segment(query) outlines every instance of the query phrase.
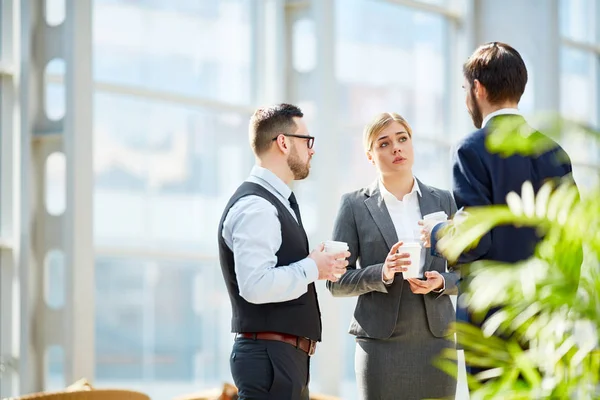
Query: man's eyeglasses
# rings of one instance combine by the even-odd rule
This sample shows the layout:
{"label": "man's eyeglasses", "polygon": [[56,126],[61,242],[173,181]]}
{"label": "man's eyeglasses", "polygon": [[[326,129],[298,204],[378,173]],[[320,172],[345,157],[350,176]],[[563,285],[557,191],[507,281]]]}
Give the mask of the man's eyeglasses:
{"label": "man's eyeglasses", "polygon": [[[292,137],[306,139],[307,139],[307,147],[310,149],[312,149],[314,144],[315,137],[307,135],[303,135],[291,134],[283,133],[281,134],[285,136]],[[278,140],[277,139],[279,135],[278,136],[272,139],[272,141]]]}

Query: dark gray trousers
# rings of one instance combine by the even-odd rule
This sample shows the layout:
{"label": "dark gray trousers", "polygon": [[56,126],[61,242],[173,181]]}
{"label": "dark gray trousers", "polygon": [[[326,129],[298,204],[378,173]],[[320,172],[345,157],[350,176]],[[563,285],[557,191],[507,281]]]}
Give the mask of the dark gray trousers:
{"label": "dark gray trousers", "polygon": [[237,338],[234,344],[230,359],[230,365],[233,378],[239,392],[239,400],[309,400],[308,384],[309,380],[309,366],[310,358],[307,353],[289,344],[277,341]]}

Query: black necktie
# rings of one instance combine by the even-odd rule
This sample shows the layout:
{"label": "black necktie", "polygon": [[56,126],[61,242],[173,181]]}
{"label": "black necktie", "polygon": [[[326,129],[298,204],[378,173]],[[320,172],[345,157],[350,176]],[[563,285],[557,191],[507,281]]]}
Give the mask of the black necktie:
{"label": "black necktie", "polygon": [[299,206],[296,199],[295,195],[292,191],[292,193],[289,198],[289,202],[291,207],[295,214],[299,225],[303,228],[302,220],[301,219]]}

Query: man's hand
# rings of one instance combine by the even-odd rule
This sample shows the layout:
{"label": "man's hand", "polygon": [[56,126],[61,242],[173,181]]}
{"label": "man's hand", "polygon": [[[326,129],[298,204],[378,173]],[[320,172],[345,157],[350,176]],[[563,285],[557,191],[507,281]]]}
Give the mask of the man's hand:
{"label": "man's hand", "polygon": [[324,252],[324,245],[323,243],[318,246],[319,247],[310,253],[308,257],[314,260],[317,266],[319,273],[318,280],[329,280],[335,283],[339,278],[334,274],[341,275],[346,272],[346,267],[348,264],[347,258],[351,255],[348,251],[337,253],[328,253]]}
{"label": "man's hand", "polygon": [[398,253],[398,249],[404,244],[401,240],[395,244],[391,248],[389,253],[386,258],[383,268],[383,278],[385,281],[389,281],[393,279],[396,273],[408,271],[408,268],[402,266],[411,264],[410,260],[404,260],[410,257],[410,254],[406,253]]}
{"label": "man's hand", "polygon": [[429,248],[431,247],[431,233],[434,227],[438,224],[443,222],[438,221],[434,220],[421,220],[417,222],[421,227],[421,236],[420,238],[422,242],[424,247]]}
{"label": "man's hand", "polygon": [[437,220],[421,220],[417,223],[422,227],[421,232],[421,239],[423,243],[423,246],[427,248],[431,247],[431,233],[434,227],[439,223],[443,223],[445,226],[438,230],[438,234],[437,238],[442,241],[441,235],[447,235],[448,228],[459,225],[463,222],[469,217],[469,213],[462,208],[455,213],[455,214],[452,220],[441,221]]}
{"label": "man's hand", "polygon": [[409,283],[412,292],[416,294],[426,294],[432,291],[442,289],[444,286],[444,279],[440,273],[436,271],[428,271],[424,273],[427,280],[421,280],[417,278],[411,278],[407,279]]}

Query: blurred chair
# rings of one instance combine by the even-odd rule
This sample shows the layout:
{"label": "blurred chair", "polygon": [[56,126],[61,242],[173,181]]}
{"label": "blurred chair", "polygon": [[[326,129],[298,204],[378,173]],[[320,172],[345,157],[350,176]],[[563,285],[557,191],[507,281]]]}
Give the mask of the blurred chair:
{"label": "blurred chair", "polygon": [[66,388],[63,392],[42,392],[25,395],[15,398],[2,399],[5,400],[150,400],[150,397],[142,393],[134,391],[119,389],[94,389],[87,380],[83,379]]}
{"label": "blurred chair", "polygon": [[9,398],[9,400],[151,400],[147,395],[138,392],[125,390],[97,389],[98,390],[86,391],[64,392],[57,392],[45,393],[43,392],[30,394],[15,398]]}

